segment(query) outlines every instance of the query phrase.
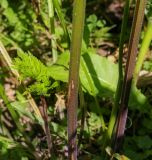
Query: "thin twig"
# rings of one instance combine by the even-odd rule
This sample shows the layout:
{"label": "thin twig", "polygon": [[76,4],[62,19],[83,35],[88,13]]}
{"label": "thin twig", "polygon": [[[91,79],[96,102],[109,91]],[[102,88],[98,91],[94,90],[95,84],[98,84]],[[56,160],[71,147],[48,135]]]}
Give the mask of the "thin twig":
{"label": "thin twig", "polygon": [[45,126],[45,130],[47,141],[48,147],[48,151],[51,157],[51,153],[54,153],[52,151],[53,149],[52,144],[52,140],[51,136],[50,129],[48,121],[47,106],[47,104],[44,96],[42,96],[40,97],[41,101],[42,107],[41,113],[44,121]]}
{"label": "thin twig", "polygon": [[87,109],[86,104],[84,99],[84,95],[81,84],[80,82],[79,86],[80,84],[79,89],[79,93],[80,105],[82,114],[81,112],[82,116],[81,114],[81,123],[80,134],[78,138],[78,148],[79,148],[82,141],[84,128],[85,126],[86,113]]}

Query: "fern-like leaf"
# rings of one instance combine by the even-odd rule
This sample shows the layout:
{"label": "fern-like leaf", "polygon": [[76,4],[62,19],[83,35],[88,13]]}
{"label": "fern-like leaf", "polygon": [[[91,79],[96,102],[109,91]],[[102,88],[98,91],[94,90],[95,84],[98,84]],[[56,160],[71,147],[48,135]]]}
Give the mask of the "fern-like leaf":
{"label": "fern-like leaf", "polygon": [[28,53],[18,52],[18,56],[19,57],[15,58],[14,63],[15,67],[19,72],[21,76],[21,79],[26,79],[28,77],[34,80],[35,82],[34,84],[30,85],[28,89],[29,89],[30,92],[34,92],[38,94],[39,95],[47,95],[48,90],[51,88],[51,84],[49,72],[48,68],[40,61],[34,56],[29,52]]}

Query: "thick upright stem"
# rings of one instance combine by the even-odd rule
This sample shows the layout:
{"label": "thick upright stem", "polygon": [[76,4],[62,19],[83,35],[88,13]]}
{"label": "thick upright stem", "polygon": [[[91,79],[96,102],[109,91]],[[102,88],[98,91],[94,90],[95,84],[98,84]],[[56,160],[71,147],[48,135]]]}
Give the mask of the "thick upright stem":
{"label": "thick upright stem", "polygon": [[107,140],[108,142],[111,138],[114,127],[116,120],[118,110],[119,106],[120,99],[121,97],[121,93],[123,81],[123,69],[122,65],[123,53],[123,49],[125,38],[127,27],[128,18],[129,14],[129,1],[131,0],[126,0],[125,8],[124,10],[124,14],[121,30],[121,32],[119,44],[119,59],[118,63],[119,71],[119,76],[118,81],[117,88],[115,96],[114,106],[113,106],[111,114],[109,123],[107,133]]}
{"label": "thick upright stem", "polygon": [[78,91],[79,85],[78,87],[79,81],[79,66],[80,62],[81,48],[83,33],[84,26],[85,10],[86,1],[84,0],[74,0],[73,16],[73,20],[72,37],[71,51],[70,58],[70,64],[69,79],[68,98],[68,106],[67,110],[68,122],[68,159],[71,160],[77,160],[77,148],[76,139],[77,121],[77,115],[78,95]]}
{"label": "thick upright stem", "polygon": [[128,52],[128,57],[126,67],[124,80],[123,84],[123,88],[122,92],[120,109],[117,121],[117,126],[114,145],[114,150],[117,151],[121,148],[122,142],[124,135],[125,127],[127,118],[128,108],[128,104],[131,87],[132,80],[133,76],[134,69],[138,46],[140,35],[142,25],[144,14],[146,4],[146,0],[137,0],[136,2],[136,6],[134,16],[132,29],[129,43]]}

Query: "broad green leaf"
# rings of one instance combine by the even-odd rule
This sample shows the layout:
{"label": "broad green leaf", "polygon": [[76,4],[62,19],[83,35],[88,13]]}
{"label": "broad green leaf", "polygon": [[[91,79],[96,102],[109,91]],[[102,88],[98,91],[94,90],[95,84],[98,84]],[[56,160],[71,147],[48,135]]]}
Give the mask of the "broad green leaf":
{"label": "broad green leaf", "polygon": [[[89,53],[86,53],[81,56],[80,77],[81,82],[84,90],[90,94],[95,96],[104,97],[109,97],[113,99],[117,84],[118,76],[118,65],[111,62],[106,58],[93,53],[87,54]],[[57,80],[62,80],[60,81],[67,82],[68,80],[68,73],[69,53],[67,52],[62,54],[61,54],[57,64],[50,67],[50,73],[51,77]],[[147,99],[136,87],[132,87],[132,90],[130,98],[129,105],[132,109],[136,109],[140,110],[140,109],[144,110],[143,106],[145,105],[149,105],[147,101]],[[82,60],[84,63],[84,68],[82,65]],[[87,81],[89,77],[90,81]],[[92,83],[92,88],[91,86]]]}
{"label": "broad green leaf", "polygon": [[60,55],[56,64],[61,65],[65,66],[63,67],[68,67],[70,55],[70,52],[68,51],[66,51]]}
{"label": "broad green leaf", "polygon": [[68,80],[68,69],[66,67],[58,65],[54,65],[50,67],[49,68],[49,74],[53,79],[65,82],[69,81]]}
{"label": "broad green leaf", "polygon": [[86,69],[88,73],[93,84],[94,91],[90,88],[90,84],[88,83],[87,76],[84,70],[84,66],[83,68],[81,64],[80,71],[80,76],[81,82],[86,91],[87,91],[91,94],[102,96],[108,97],[112,96],[116,89],[116,86],[118,78],[118,66],[108,61],[107,59],[97,55],[98,54],[84,54],[82,58],[82,62],[84,59]]}
{"label": "broad green leaf", "polygon": [[[109,98],[113,99],[117,84],[118,78],[118,65],[111,62],[106,58],[93,53],[88,48],[87,53],[85,53],[81,56],[80,75],[80,80],[83,87],[83,90],[89,93],[90,95]],[[30,77],[36,80],[35,84],[32,85],[33,88],[28,88],[34,91],[38,90],[37,91],[38,93],[43,91],[45,93],[51,88],[49,82],[50,84],[50,77],[56,80],[62,81],[64,82],[68,82],[69,66],[69,60],[70,54],[69,52],[65,52],[60,55],[58,60],[57,63],[51,66],[47,67],[41,63],[38,59],[30,54],[23,54],[19,55],[20,57],[21,58],[16,58],[15,65],[23,75],[22,76],[26,78],[26,77]],[[142,107],[145,105],[149,106],[147,99],[136,87],[132,87],[129,105],[132,109],[138,109],[138,110],[142,109],[142,111],[147,111],[147,107]]]}
{"label": "broad green leaf", "polygon": [[70,56],[69,52],[63,52],[65,53],[61,54],[57,61],[57,63],[49,67],[49,73],[52,78],[56,80],[59,80],[64,82],[68,82],[68,77],[69,69],[68,71],[69,65],[68,66],[69,62],[69,54]]}

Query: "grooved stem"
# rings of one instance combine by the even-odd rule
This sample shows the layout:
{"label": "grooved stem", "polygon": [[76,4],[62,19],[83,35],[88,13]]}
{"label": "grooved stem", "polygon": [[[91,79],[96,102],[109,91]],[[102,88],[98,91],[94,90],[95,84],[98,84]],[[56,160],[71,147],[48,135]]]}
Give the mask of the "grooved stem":
{"label": "grooved stem", "polygon": [[128,54],[127,62],[126,66],[125,75],[124,79],[122,92],[120,109],[119,114],[117,120],[116,133],[114,143],[114,149],[115,151],[119,151],[122,145],[122,141],[124,136],[126,122],[127,118],[128,108],[128,104],[131,87],[132,81],[136,58],[138,46],[142,24],[144,16],[144,13],[146,5],[146,0],[137,0],[136,3],[136,7],[135,9],[133,22],[130,39],[129,41]]}
{"label": "grooved stem", "polygon": [[84,0],[74,0],[73,17],[73,21],[72,26],[73,24],[72,33],[72,42],[71,46],[70,63],[69,79],[68,94],[67,114],[68,118],[68,159],[71,160],[77,160],[77,146],[76,142],[77,122],[77,108],[78,102],[79,74],[79,66],[80,62],[81,48],[83,33],[84,27],[85,9],[86,1]]}

